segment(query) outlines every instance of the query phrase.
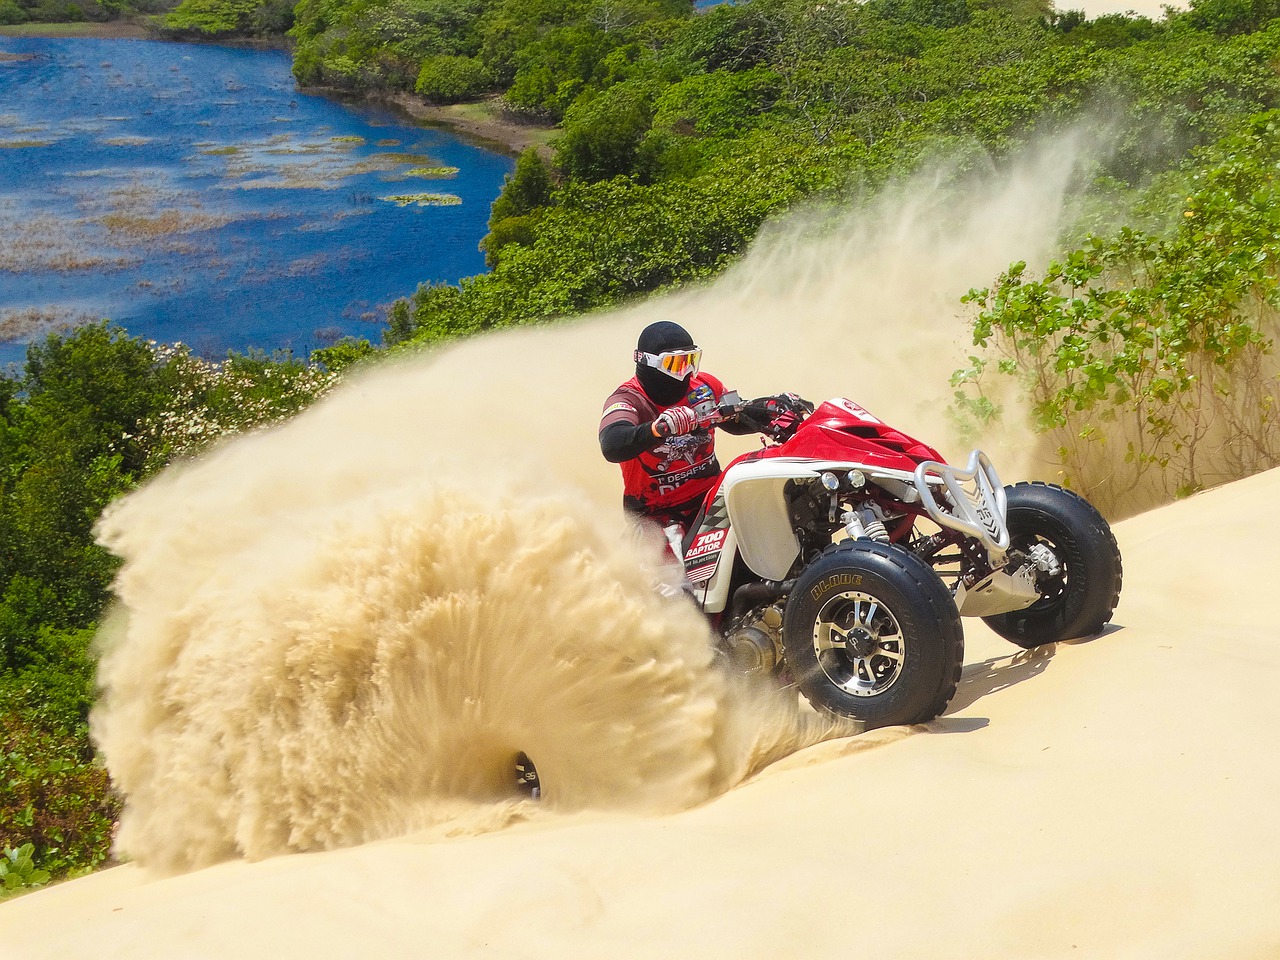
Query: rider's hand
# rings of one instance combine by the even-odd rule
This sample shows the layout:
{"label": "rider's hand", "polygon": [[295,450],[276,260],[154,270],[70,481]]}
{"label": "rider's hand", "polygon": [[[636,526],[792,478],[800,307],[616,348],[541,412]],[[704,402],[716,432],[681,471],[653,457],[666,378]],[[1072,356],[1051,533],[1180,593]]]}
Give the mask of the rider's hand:
{"label": "rider's hand", "polygon": [[686,406],[675,406],[664,411],[653,421],[652,431],[656,437],[666,437],[692,433],[698,426],[697,416],[692,409]]}

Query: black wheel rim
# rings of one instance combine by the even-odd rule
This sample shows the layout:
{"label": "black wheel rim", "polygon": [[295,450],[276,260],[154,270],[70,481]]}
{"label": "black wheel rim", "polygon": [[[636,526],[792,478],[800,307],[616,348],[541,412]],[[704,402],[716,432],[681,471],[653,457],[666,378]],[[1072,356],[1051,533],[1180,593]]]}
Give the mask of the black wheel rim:
{"label": "black wheel rim", "polygon": [[876,597],[857,591],[847,591],[828,598],[819,609],[813,631],[813,647],[818,665],[829,681],[845,693],[855,697],[871,697],[881,695],[894,686],[902,674],[907,652],[907,642],[897,618],[888,605]]}

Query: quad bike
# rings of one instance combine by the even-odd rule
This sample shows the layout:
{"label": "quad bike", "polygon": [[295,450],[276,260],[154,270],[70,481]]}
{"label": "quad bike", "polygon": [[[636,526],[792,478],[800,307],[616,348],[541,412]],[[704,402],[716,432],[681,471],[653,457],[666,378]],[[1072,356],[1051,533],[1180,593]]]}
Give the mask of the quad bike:
{"label": "quad bike", "polygon": [[981,617],[997,634],[1025,648],[1096,634],[1109,622],[1119,598],[1122,576],[1120,552],[1107,522],[1084,498],[1059,486],[1035,482],[1003,487],[987,455],[975,449],[964,468],[946,464],[936,450],[894,429],[848,399],[834,399],[817,407],[791,394],[745,403],[729,393],[707,421],[734,417],[766,436],[765,447],[731,461],[680,545],[687,588],[716,628],[723,656],[740,672],[775,675],[796,685],[815,708],[875,727],[926,722],[943,713],[955,692],[963,663],[962,615]]}
{"label": "quad bike", "polygon": [[[704,425],[734,418],[764,435],[764,448],[737,457],[724,470],[686,534],[675,526],[666,531],[684,571],[684,590],[708,617],[717,635],[718,653],[733,670],[794,685],[817,710],[863,722],[867,728],[927,722],[943,713],[955,693],[963,664],[962,616],[980,617],[998,634],[1024,649],[1098,633],[1107,625],[1118,602],[1122,579],[1121,555],[1108,523],[1084,498],[1057,485],[1023,482],[1004,488],[986,454],[974,450],[963,468],[947,464],[936,450],[889,426],[847,398],[830,400],[817,406],[790,394],[745,403],[732,393],[698,413]],[[536,769],[523,753],[518,774],[526,794],[538,783]]]}

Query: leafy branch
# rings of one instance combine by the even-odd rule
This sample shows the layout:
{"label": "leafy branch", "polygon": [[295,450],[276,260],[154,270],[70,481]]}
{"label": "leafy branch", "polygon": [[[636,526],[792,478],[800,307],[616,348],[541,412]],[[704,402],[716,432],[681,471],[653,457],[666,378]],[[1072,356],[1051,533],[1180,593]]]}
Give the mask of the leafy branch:
{"label": "leafy branch", "polygon": [[[1015,377],[1028,401],[1034,430],[1055,437],[1068,480],[1091,488],[1108,487],[1105,498],[1114,501],[1138,489],[1182,496],[1280,463],[1280,440],[1275,413],[1276,375],[1270,352],[1280,319],[1280,187],[1275,176],[1280,154],[1280,113],[1253,116],[1240,132],[1206,151],[1186,178],[1190,191],[1167,210],[1176,223],[1165,237],[1125,228],[1106,238],[1094,236],[1034,277],[1024,261],[1011,265],[989,289],[973,289],[962,299],[979,307],[972,342],[987,352],[953,375],[956,415],[976,430],[1001,413],[987,395],[992,355],[998,360],[994,372]],[[1118,445],[1127,469],[1116,471]]]}

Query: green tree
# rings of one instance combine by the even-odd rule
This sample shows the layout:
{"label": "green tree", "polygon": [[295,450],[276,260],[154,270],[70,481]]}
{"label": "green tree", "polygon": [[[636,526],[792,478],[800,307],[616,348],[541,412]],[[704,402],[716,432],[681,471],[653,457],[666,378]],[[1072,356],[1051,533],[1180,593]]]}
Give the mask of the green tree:
{"label": "green tree", "polygon": [[449,103],[473,98],[490,87],[491,83],[488,73],[482,62],[472,57],[444,54],[437,54],[424,59],[415,86],[415,91],[429,100],[441,103]]}
{"label": "green tree", "polygon": [[652,83],[630,82],[616,85],[593,97],[580,99],[564,118],[564,132],[555,145],[556,164],[572,178],[589,181],[605,179],[631,172],[635,164],[639,147],[652,122],[654,91]]}
{"label": "green tree", "polygon": [[915,24],[922,26],[946,28],[958,26],[967,22],[971,16],[967,0],[871,0],[871,7],[878,15],[890,20]]}
{"label": "green tree", "polygon": [[12,25],[24,23],[28,20],[28,16],[25,10],[16,3],[15,0],[0,0],[0,25]]}
{"label": "green tree", "polygon": [[492,267],[496,264],[502,248],[512,243],[531,244],[542,209],[551,203],[554,185],[548,168],[537,148],[528,148],[518,158],[513,173],[506,178],[502,192],[492,205],[489,226],[490,233],[481,241],[481,248],[485,251],[487,264]]}
{"label": "green tree", "polygon": [[1186,21],[1195,28],[1221,35],[1236,35],[1256,31],[1280,16],[1280,2],[1276,0],[1191,0],[1189,12],[1185,16]]}
{"label": "green tree", "polygon": [[208,35],[232,35],[252,33],[255,21],[254,17],[260,0],[184,0],[175,10],[163,18],[162,23],[166,29],[178,32],[191,32]]}

